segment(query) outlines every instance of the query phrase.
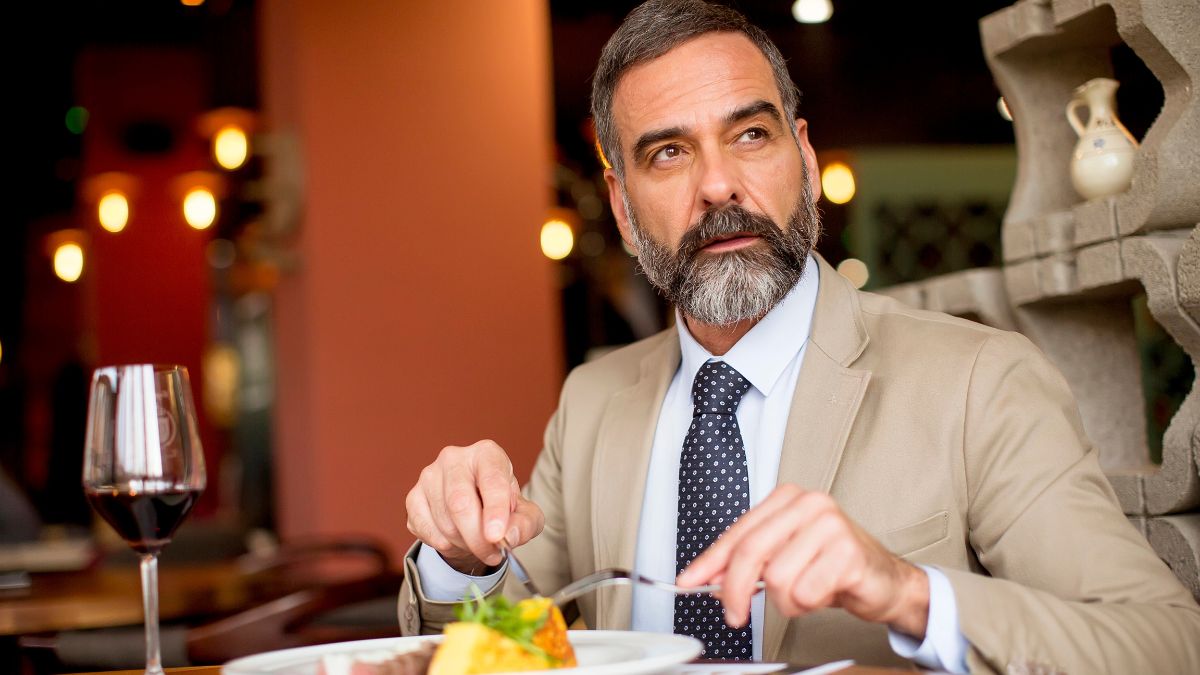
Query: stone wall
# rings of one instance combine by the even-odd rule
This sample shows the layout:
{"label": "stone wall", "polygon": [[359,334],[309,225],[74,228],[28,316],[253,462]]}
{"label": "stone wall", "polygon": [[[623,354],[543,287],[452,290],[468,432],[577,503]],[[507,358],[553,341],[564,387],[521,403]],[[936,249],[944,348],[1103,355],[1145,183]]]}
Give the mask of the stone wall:
{"label": "stone wall", "polygon": [[[1057,364],[1073,387],[1087,429],[1125,512],[1184,583],[1200,598],[1200,402],[1193,386],[1162,437],[1162,465],[1149,461],[1141,372],[1130,299],[1144,290],[1152,316],[1196,364],[1200,350],[1200,105],[1192,83],[1200,84],[1200,4],[1192,0],[1022,0],[980,21],[985,57],[1014,117],[1018,158],[1017,178],[1003,223],[1003,267],[958,272],[882,291],[916,306],[943,311],[1026,334]],[[1069,181],[1069,161],[1077,138],[1063,114],[1075,88],[1092,77],[1112,77],[1111,48],[1121,43],[1128,45],[1161,83],[1164,99],[1162,110],[1140,143],[1131,188],[1116,196],[1082,202]]]}

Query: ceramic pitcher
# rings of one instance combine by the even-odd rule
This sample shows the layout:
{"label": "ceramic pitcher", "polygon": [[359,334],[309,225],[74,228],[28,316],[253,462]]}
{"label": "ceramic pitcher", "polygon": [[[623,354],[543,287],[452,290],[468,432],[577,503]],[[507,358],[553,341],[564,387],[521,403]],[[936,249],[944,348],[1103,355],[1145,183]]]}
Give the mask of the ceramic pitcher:
{"label": "ceramic pitcher", "polygon": [[[1074,149],[1070,170],[1073,184],[1078,193],[1086,199],[1090,199],[1117,194],[1126,190],[1130,186],[1137,143],[1117,118],[1115,110],[1115,93],[1120,83],[1110,78],[1095,78],[1078,87],[1066,109],[1066,117],[1080,139]],[[1077,111],[1084,106],[1088,109],[1087,125],[1083,124]]]}

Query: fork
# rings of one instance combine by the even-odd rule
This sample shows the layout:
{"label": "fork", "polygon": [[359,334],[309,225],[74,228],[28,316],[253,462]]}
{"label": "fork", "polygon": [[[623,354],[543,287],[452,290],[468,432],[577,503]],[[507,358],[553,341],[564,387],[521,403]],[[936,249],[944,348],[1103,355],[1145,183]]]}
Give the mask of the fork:
{"label": "fork", "polygon": [[[675,584],[654,579],[633,571],[615,567],[596,571],[569,584],[550,596],[554,605],[561,605],[582,595],[602,587],[621,584],[641,584],[671,593],[680,594],[714,593],[720,591],[722,587],[719,583],[686,588]],[[753,587],[758,591],[765,589],[765,582],[760,580]]]}
{"label": "fork", "polygon": [[512,571],[517,578],[531,595],[536,596],[541,596],[543,595],[529,576],[524,567],[514,554],[506,539],[502,539],[497,545],[500,551],[507,560]]}

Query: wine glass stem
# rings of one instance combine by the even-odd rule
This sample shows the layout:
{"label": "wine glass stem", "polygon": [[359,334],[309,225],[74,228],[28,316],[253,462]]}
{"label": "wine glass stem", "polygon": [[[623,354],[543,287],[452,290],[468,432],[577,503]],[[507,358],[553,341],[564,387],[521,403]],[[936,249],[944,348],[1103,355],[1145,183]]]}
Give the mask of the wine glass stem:
{"label": "wine glass stem", "polygon": [[150,553],[142,555],[140,564],[143,598],[146,644],[146,675],[162,675],[159,633],[158,567],[156,554]]}

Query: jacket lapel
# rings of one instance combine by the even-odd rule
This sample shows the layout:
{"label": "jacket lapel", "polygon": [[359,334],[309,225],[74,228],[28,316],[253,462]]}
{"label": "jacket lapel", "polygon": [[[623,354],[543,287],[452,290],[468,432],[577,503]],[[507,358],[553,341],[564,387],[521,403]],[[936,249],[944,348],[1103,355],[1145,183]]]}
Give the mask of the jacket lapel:
{"label": "jacket lapel", "polygon": [[[606,408],[599,428],[593,468],[592,523],[596,570],[614,566],[632,569],[635,560],[636,544],[650,455],[658,419],[665,394],[680,361],[680,350],[675,328],[660,333],[660,343],[641,361],[638,381],[632,386],[613,395]],[[598,628],[629,629],[632,595],[628,588],[610,587],[596,592]]]}
{"label": "jacket lapel", "polygon": [[[778,484],[793,483],[806,490],[829,492],[856,414],[865,394],[870,377],[870,371],[847,368],[865,349],[868,338],[861,316],[856,292],[843,277],[817,255],[820,277],[819,292],[810,335],[789,414],[779,466]],[[762,656],[767,661],[776,660],[788,621],[768,599],[765,614]]]}

